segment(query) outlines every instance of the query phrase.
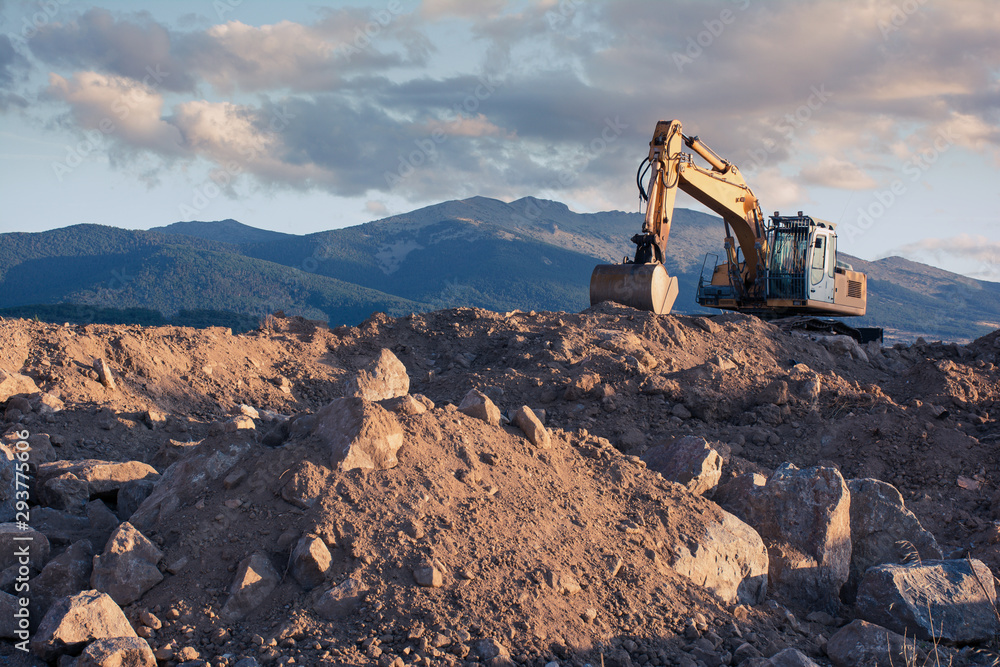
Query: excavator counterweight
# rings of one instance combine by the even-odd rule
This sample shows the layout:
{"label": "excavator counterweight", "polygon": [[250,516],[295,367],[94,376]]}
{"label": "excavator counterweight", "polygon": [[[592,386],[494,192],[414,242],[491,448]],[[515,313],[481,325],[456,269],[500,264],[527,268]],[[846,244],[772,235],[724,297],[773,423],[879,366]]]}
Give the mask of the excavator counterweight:
{"label": "excavator counterweight", "polygon": [[[722,217],[725,230],[725,259],[698,286],[698,303],[703,306],[750,313],[769,319],[798,315],[850,316],[866,314],[866,276],[837,260],[835,224],[802,215],[782,217],[776,213],[766,222],[758,200],[736,166],[715,153],[697,137],[684,136],[679,120],[659,121],[655,127],[647,158],[640,164],[637,181],[641,198],[647,203],[642,231],[631,238],[636,247],[634,257],[619,264],[596,266],[590,282],[591,306],[607,300],[660,314],[670,313],[678,292],[677,278],[669,276],[663,265],[678,188]],[[693,162],[695,153],[709,165],[708,169]]]}

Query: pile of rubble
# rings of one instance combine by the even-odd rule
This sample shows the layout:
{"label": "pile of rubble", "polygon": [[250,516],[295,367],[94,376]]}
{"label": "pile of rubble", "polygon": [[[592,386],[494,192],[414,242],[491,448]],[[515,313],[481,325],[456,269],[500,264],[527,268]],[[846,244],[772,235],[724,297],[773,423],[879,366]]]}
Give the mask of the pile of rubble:
{"label": "pile of rubble", "polygon": [[0,321],[0,400],[5,422],[0,454],[0,654],[11,664],[137,665],[380,664],[749,665],[988,663],[1000,627],[993,576],[1000,558],[992,480],[1000,478],[994,447],[1000,332],[963,346],[924,343],[889,348],[785,332],[748,316],[657,316],[606,304],[582,313],[499,313],[462,309],[392,319],[378,314],[357,328],[330,329],[298,318],[277,318],[262,330],[235,337],[225,330],[49,325],[16,320]]}

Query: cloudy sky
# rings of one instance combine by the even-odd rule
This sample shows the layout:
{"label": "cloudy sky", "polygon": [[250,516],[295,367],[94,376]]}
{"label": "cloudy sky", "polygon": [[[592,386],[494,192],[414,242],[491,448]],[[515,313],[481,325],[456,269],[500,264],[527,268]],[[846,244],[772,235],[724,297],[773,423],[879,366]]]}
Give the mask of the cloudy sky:
{"label": "cloudy sky", "polygon": [[[742,169],[767,212],[800,210],[838,223],[842,249],[869,260],[895,253],[976,277],[1000,281],[1000,9],[993,0],[719,0],[715,1],[453,0],[384,0],[316,3],[215,0],[138,1],[0,0],[0,231],[36,231],[85,222],[141,229],[182,220],[234,218],[254,226],[299,234],[364,222],[446,200],[481,195],[509,200],[531,195],[564,201],[575,211],[639,210],[633,177],[657,119],[677,118],[695,135]],[[698,208],[683,194],[677,204]]]}

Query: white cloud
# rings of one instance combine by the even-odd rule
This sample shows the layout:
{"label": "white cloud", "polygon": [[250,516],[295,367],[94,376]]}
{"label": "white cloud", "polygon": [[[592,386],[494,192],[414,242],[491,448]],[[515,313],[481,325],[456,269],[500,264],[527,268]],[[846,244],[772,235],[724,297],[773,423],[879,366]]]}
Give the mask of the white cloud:
{"label": "white cloud", "polygon": [[[136,91],[135,108],[115,136],[120,146],[159,155],[201,157],[220,165],[236,160],[263,183],[281,187],[322,188],[339,195],[371,196],[382,191],[415,201],[466,194],[526,195],[545,189],[554,197],[597,202],[600,191],[620,207],[632,200],[631,177],[657,118],[681,118],[689,135],[700,133],[707,144],[748,172],[748,180],[768,208],[804,207],[812,184],[853,190],[871,188],[943,133],[964,150],[996,150],[1000,145],[1000,15],[990,2],[967,2],[960,13],[927,2],[884,39],[877,26],[891,14],[891,7],[866,0],[753,3],[719,0],[661,3],[633,0],[606,3],[427,0],[415,14],[392,13],[382,5],[323,9],[315,22],[282,21],[264,26],[232,21],[203,30],[167,28],[144,16],[89,10],[75,20],[47,27],[28,47],[55,71],[49,91],[66,105],[79,127],[92,129],[124,91]],[[170,112],[159,91],[141,83],[148,60],[142,44],[170,64]],[[455,33],[438,48],[462,44],[462,60],[446,55],[425,69],[439,19]],[[271,129],[276,99],[288,104],[299,117]],[[672,55],[689,52],[691,62],[679,70]],[[483,68],[495,74],[496,82],[484,86]],[[545,15],[555,10],[567,20],[553,23]],[[423,148],[436,131],[446,139]],[[260,101],[227,96],[255,92]],[[385,176],[407,172],[401,182]]]}
{"label": "white cloud", "polygon": [[214,26],[205,33],[217,56],[211,63],[205,62],[199,63],[204,78],[219,90],[230,91],[237,86],[244,90],[262,90],[289,87],[297,89],[328,89],[339,80],[343,63],[335,62],[336,44],[326,39],[312,27],[288,21],[256,27],[235,20],[225,24]]}
{"label": "white cloud", "polygon": [[827,156],[815,164],[804,167],[800,173],[801,178],[806,182],[814,185],[851,190],[860,190],[871,189],[878,183],[855,164],[832,156]]}
{"label": "white cloud", "polygon": [[178,129],[162,119],[163,97],[154,88],[124,77],[106,75],[95,72],[77,72],[68,80],[57,74],[50,74],[48,94],[67,103],[78,126],[87,130],[96,130],[111,137],[121,144],[171,156],[183,153],[183,139]]}
{"label": "white cloud", "polygon": [[984,236],[963,234],[945,238],[929,238],[901,246],[883,255],[886,256],[899,255],[915,260],[929,263],[940,266],[951,266],[962,274],[981,279],[995,281],[1000,279],[1000,242],[993,241]]}

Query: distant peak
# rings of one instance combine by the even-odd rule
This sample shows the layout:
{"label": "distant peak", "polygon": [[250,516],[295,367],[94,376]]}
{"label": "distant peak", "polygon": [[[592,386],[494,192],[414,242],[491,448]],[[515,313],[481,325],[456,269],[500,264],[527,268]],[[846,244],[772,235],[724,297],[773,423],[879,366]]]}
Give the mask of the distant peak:
{"label": "distant peak", "polygon": [[543,199],[532,196],[527,196],[520,199],[510,202],[510,206],[529,205],[534,205],[544,209],[550,209],[562,212],[570,212],[569,207],[564,203],[554,200]]}

